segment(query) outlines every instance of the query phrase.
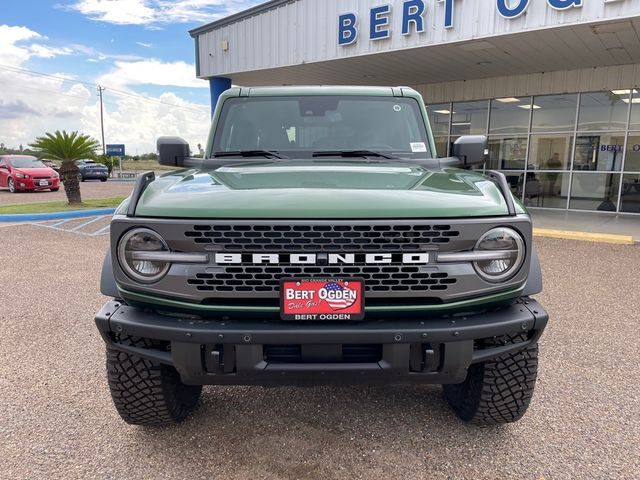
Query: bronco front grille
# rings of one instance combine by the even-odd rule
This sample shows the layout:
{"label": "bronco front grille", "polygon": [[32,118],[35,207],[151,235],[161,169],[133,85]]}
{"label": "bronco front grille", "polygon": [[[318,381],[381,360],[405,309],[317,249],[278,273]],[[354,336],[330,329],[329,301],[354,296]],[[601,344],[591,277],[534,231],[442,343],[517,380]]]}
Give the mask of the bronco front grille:
{"label": "bronco front grille", "polygon": [[405,225],[196,225],[185,232],[185,237],[200,246],[217,246],[228,252],[251,252],[278,251],[297,252],[301,251],[354,252],[403,252],[422,251],[426,245],[448,244],[452,239],[460,236],[460,232],[446,224],[425,225],[421,224]]}
{"label": "bronco front grille", "polygon": [[[473,251],[479,237],[491,229],[506,224],[512,224],[529,240],[531,232],[528,218],[514,219],[494,218],[446,219],[200,219],[150,219],[144,223],[163,237],[172,252],[206,254],[208,261],[204,263],[175,263],[163,279],[152,285],[138,285],[117,269],[118,281],[125,288],[145,293],[167,295],[193,304],[272,307],[278,304],[281,278],[362,278],[365,284],[367,305],[439,305],[505,290],[524,283],[527,271],[526,267],[511,281],[501,284],[490,284],[480,279],[472,262],[441,262],[441,254]],[[139,220],[119,217],[112,225],[112,242],[115,246],[125,231],[139,224]],[[424,263],[413,263],[418,254],[428,254],[429,258]]]}
{"label": "bronco front grille", "polygon": [[281,278],[313,278],[354,277],[363,278],[366,292],[439,292],[446,291],[449,286],[456,283],[456,279],[443,272],[425,272],[418,266],[394,265],[313,266],[274,266],[253,265],[249,266],[225,266],[220,273],[200,273],[186,280],[188,284],[201,292],[226,293],[247,293],[258,292],[269,293],[278,292]]}

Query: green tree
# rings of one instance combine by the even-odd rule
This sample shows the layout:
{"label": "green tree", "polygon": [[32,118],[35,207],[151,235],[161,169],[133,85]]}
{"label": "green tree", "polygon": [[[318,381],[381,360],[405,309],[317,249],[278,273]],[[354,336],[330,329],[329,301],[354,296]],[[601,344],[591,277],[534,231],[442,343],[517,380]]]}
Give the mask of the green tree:
{"label": "green tree", "polygon": [[101,155],[97,157],[96,158],[96,162],[97,162],[106,166],[110,175],[111,175],[114,164],[114,162],[113,158],[105,155]]}
{"label": "green tree", "polygon": [[70,204],[76,204],[81,203],[81,196],[79,180],[79,170],[74,161],[87,158],[94,158],[96,149],[100,146],[99,142],[87,135],[81,134],[76,131],[71,133],[57,131],[54,133],[46,133],[44,137],[39,137],[29,146],[39,153],[44,155],[48,158],[61,161],[60,176],[65,188],[66,195]]}

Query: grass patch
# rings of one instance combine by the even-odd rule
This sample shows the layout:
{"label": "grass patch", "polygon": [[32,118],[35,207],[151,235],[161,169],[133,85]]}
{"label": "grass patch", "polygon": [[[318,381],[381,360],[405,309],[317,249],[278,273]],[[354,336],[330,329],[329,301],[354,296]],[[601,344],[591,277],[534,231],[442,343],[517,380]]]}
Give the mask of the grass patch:
{"label": "grass patch", "polygon": [[[122,165],[123,171],[147,171],[154,170],[152,171],[176,170],[176,167],[173,167],[160,165],[158,161],[150,160],[141,160],[137,161],[131,160],[123,160]],[[116,174],[119,170],[119,165],[117,161],[114,161],[113,170]]]}
{"label": "grass patch", "polygon": [[81,204],[77,204],[71,205],[65,201],[39,203],[19,204],[0,206],[0,215],[5,214],[25,214],[44,213],[59,212],[79,210],[107,208],[115,208],[123,201],[125,197],[114,197],[116,198],[98,199],[87,199]]}

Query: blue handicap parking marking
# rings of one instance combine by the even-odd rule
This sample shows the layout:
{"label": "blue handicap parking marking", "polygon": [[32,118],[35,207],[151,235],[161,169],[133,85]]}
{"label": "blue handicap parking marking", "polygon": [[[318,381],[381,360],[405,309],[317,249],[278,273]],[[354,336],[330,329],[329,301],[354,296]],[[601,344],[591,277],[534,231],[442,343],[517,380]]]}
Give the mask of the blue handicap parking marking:
{"label": "blue handicap parking marking", "polygon": [[43,228],[46,228],[58,231],[93,237],[108,235],[110,228],[109,222],[111,218],[110,214],[79,219],[69,219],[41,222],[33,222],[32,225]]}

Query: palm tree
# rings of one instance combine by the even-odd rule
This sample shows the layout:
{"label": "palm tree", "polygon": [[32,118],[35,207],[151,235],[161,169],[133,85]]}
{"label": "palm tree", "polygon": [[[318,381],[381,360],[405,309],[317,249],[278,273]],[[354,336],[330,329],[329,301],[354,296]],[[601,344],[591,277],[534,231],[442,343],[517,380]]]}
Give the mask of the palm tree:
{"label": "palm tree", "polygon": [[62,161],[60,172],[61,178],[64,185],[69,204],[77,204],[81,203],[81,197],[79,179],[78,180],[79,170],[74,161],[86,158],[91,158],[95,156],[95,150],[101,145],[98,141],[87,135],[76,132],[57,131],[53,134],[47,132],[44,137],[38,137],[34,143],[30,145],[35,151],[49,158]]}

